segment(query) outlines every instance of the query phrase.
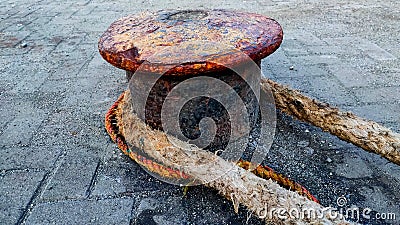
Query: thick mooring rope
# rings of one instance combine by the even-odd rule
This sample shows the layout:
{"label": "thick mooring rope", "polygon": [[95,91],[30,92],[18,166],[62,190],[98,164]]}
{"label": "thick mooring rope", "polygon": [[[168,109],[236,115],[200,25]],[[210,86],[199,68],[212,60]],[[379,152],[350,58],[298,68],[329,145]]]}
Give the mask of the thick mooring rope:
{"label": "thick mooring rope", "polygon": [[[120,150],[126,155],[147,169],[164,177],[174,179],[178,178],[189,179],[190,176],[177,169],[166,167],[143,154],[130,150],[127,144],[124,135],[119,128],[118,121],[121,120],[121,105],[124,104],[124,96],[129,92],[127,91],[122,93],[116,102],[111,107],[106,114],[105,119],[105,123],[106,129],[111,138],[117,145]],[[263,165],[259,165],[253,170],[251,172],[260,177],[266,179],[271,179],[275,181],[283,187],[289,190],[295,191],[299,194],[304,196],[313,201],[319,203],[319,201],[304,187],[298,183],[293,181],[285,176],[276,172],[270,167]],[[240,159],[237,163],[237,165],[244,169],[249,170],[251,167],[251,162]]]}
{"label": "thick mooring rope", "polygon": [[[139,118],[130,111],[130,104],[123,104],[129,101],[130,94],[122,94],[118,100],[110,109],[106,116],[106,127],[111,137],[118,145],[121,150],[131,158],[148,169],[164,176],[171,178],[177,177],[182,179],[182,176],[193,177],[206,185],[219,191],[219,193],[233,202],[235,211],[239,210],[237,205],[242,204],[257,216],[263,219],[268,223],[279,224],[349,224],[343,218],[324,210],[323,206],[319,205],[309,192],[294,182],[276,173],[267,167],[257,167],[254,173],[261,177],[259,177],[246,170],[250,165],[246,161],[241,161],[237,164],[245,168],[245,170],[222,159],[213,154],[200,149],[195,156],[188,154],[181,149],[170,144],[164,132],[153,130],[142,122]],[[213,161],[213,166],[210,170],[198,170],[195,165],[187,167],[184,171],[174,169],[173,164],[168,164],[168,162],[158,163],[155,161],[163,161],[163,155],[167,153],[172,153],[174,162],[179,162],[191,164],[193,159],[199,158]],[[261,213],[271,208],[284,209],[288,212],[294,209],[298,212],[304,212],[304,209],[312,209],[316,212],[322,212],[316,216],[308,215],[294,218],[289,216],[284,218],[276,214],[268,215]],[[227,167],[230,171],[217,179],[209,181],[209,173],[217,173],[220,171],[226,171]],[[297,192],[289,191],[279,186],[273,179],[281,183],[289,182],[285,184]],[[141,150],[144,154],[139,154],[130,150],[127,143]],[[182,142],[182,147],[186,144]]]}
{"label": "thick mooring rope", "polygon": [[261,88],[272,92],[274,96],[276,107],[285,113],[295,117],[300,120],[321,128],[321,129],[330,133],[367,151],[377,154],[400,166],[400,134],[393,131],[373,121],[367,120],[357,116],[350,112],[344,112],[330,105],[308,97],[297,91],[268,79],[261,79]]}

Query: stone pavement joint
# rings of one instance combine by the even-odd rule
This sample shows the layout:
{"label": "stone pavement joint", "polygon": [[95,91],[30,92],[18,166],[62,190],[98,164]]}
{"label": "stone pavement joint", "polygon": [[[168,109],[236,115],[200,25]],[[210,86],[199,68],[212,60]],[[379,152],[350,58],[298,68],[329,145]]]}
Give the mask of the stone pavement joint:
{"label": "stone pavement joint", "polygon": [[[61,154],[58,158],[57,162],[54,164],[54,168],[45,173],[41,172],[42,176],[40,177],[42,178],[38,183],[36,187],[33,192],[33,193],[22,212],[16,223],[19,224],[24,223],[30,214],[31,211],[35,206],[41,197],[47,184],[54,174],[58,169],[60,163],[58,162],[62,161],[62,156]],[[6,202],[10,200],[11,199],[5,199]],[[16,194],[20,194],[17,191]],[[24,186],[26,185],[24,181]]]}
{"label": "stone pavement joint", "polygon": [[24,171],[19,170],[15,171],[5,172],[0,171],[1,176],[0,177],[1,184],[0,191],[0,198],[1,202],[0,215],[1,222],[4,224],[14,224],[28,213],[27,208],[32,198],[33,193],[35,193],[45,173],[44,172],[30,171]]}
{"label": "stone pavement joint", "polygon": [[90,183],[86,191],[85,196],[87,198],[91,195],[95,187],[97,177],[98,177],[100,165],[101,165],[101,160],[99,160],[96,167],[92,177],[90,181]]}

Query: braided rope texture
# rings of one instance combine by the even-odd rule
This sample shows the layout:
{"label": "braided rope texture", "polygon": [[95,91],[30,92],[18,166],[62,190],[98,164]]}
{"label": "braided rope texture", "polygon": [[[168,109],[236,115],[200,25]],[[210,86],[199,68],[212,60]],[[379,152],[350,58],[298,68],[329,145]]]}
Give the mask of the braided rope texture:
{"label": "braided rope texture", "polygon": [[[174,168],[167,167],[137,152],[133,151],[129,148],[124,136],[119,128],[118,123],[121,113],[121,106],[123,103],[124,96],[126,92],[123,92],[115,103],[110,108],[105,116],[105,128],[112,141],[116,143],[118,147],[123,153],[148,170],[170,179],[190,179],[191,176],[186,174],[183,172]],[[275,181],[284,188],[294,191],[301,195],[306,197],[310,200],[319,203],[319,201],[304,187],[298,183],[291,180],[283,175],[276,172],[270,167],[263,165],[259,165],[251,172],[257,176],[266,179],[271,179]],[[252,167],[250,162],[240,159],[237,163],[238,166],[246,170]]]}

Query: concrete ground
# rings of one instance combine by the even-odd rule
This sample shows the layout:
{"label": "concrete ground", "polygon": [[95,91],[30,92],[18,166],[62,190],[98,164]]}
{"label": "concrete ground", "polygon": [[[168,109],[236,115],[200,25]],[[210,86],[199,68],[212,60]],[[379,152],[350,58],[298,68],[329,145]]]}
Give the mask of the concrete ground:
{"label": "concrete ground", "polygon": [[[385,125],[400,133],[400,19],[398,11],[400,4],[397,0],[366,1],[334,0],[328,1],[306,0],[267,1],[257,0],[229,1],[216,0],[209,3],[198,1],[151,0],[138,2],[132,1],[76,0],[50,1],[2,0],[0,4],[0,125],[0,224],[221,224],[263,224],[242,207],[236,216],[232,204],[212,190],[202,187],[192,187],[185,197],[181,188],[163,183],[150,176],[131,160],[123,155],[110,140],[103,127],[103,118],[107,109],[127,86],[123,72],[102,60],[97,50],[97,41],[112,21],[124,15],[133,14],[147,9],[226,8],[260,13],[276,19],[284,29],[284,41],[280,49],[262,62],[264,75],[301,90],[311,96]],[[360,218],[363,224],[400,224],[400,167],[306,124],[298,122],[287,116],[278,113],[278,131],[266,164],[306,186],[326,206],[338,207],[338,198],[347,202],[344,207],[371,208],[370,218]],[[376,217],[391,217],[395,214],[397,219],[380,220]]]}

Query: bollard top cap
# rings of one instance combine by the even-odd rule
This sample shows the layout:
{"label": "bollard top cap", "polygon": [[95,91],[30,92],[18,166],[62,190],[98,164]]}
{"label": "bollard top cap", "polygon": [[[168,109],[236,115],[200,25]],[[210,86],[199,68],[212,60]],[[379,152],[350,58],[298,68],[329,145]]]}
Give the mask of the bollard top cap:
{"label": "bollard top cap", "polygon": [[142,65],[140,70],[151,73],[163,73],[167,75],[193,75],[208,72],[217,72],[244,62],[250,58],[254,61],[258,61],[272,53],[281,45],[283,34],[281,26],[274,20],[259,14],[222,10],[178,10],[166,11],[162,10],[154,12],[145,11],[137,15],[126,16],[112,23],[100,39],[98,44],[99,52],[106,61],[119,68],[134,72]]}

